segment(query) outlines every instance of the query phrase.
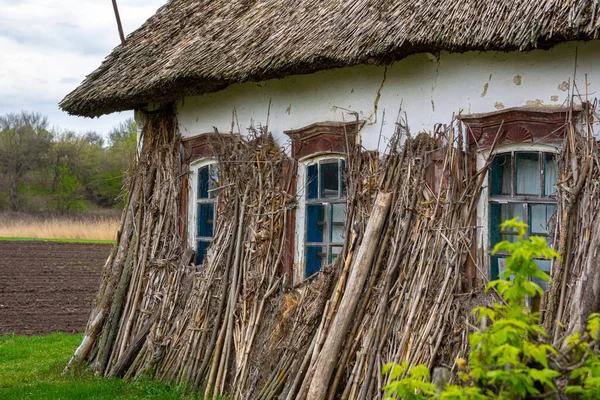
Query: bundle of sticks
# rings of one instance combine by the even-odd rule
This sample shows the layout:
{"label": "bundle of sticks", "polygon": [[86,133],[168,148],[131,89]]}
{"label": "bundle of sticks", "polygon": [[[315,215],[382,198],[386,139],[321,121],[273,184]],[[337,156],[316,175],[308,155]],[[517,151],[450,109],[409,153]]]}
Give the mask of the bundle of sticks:
{"label": "bundle of sticks", "polygon": [[552,271],[552,282],[544,300],[542,316],[545,328],[555,345],[560,345],[565,337],[574,332],[584,332],[589,314],[600,311],[600,271],[597,267],[600,260],[600,150],[595,132],[597,128],[597,99],[593,102],[582,101],[582,108],[578,110],[571,106],[567,121],[565,121],[566,132],[564,145],[559,157],[560,174],[556,187],[557,207],[553,237],[554,247],[562,258],[554,261]]}
{"label": "bundle of sticks", "polygon": [[[85,359],[98,374],[131,378],[146,375],[204,393],[206,398],[227,397],[245,399],[352,399],[383,398],[380,389],[389,379],[380,372],[387,362],[453,367],[454,358],[467,355],[471,296],[463,279],[468,264],[478,265],[480,260],[474,251],[476,209],[486,170],[477,171],[471,158],[465,153],[460,123],[439,126],[435,132],[412,137],[401,120],[385,154],[363,151],[359,140],[348,150],[346,169],[347,204],[345,245],[337,259],[309,280],[290,286],[284,260],[289,249],[290,210],[298,206],[294,194],[296,166],[265,129],[251,129],[247,135],[233,134],[218,147],[218,210],[213,240],[202,265],[192,265],[193,253],[181,236],[180,192],[187,179],[180,152],[174,111],[168,108],[149,117],[144,127],[143,147],[130,177],[128,204],[124,212],[117,243],[105,267],[105,275],[82,342],[70,364]],[[586,185],[584,192],[590,200],[576,205],[579,214],[596,205],[598,185]],[[577,297],[568,293],[567,305]],[[594,155],[593,172],[599,167]]]}

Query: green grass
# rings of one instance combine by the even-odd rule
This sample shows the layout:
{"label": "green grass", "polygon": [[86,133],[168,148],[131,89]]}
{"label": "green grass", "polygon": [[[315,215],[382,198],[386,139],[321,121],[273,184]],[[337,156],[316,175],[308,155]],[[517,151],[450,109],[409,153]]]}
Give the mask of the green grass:
{"label": "green grass", "polygon": [[48,238],[37,238],[15,237],[0,237],[0,241],[40,241],[47,242],[70,243],[74,243],[97,244],[113,244],[116,242],[113,240],[104,240],[82,239],[70,239]]}
{"label": "green grass", "polygon": [[200,399],[199,396],[184,395],[172,386],[144,379],[133,382],[128,382],[118,379],[106,379],[95,376],[83,368],[75,368],[73,372],[63,377],[61,372],[81,340],[82,335],[69,335],[59,333],[41,337],[32,337],[8,335],[0,338],[0,399],[36,399],[51,399],[55,400],[74,399],[187,399]]}

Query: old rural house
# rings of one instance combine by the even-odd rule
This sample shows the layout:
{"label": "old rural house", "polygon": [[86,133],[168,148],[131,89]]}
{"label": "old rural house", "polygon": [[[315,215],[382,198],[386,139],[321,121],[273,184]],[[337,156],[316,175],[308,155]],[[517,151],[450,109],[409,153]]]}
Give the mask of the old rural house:
{"label": "old rural house", "polygon": [[[492,244],[516,234],[499,230],[499,222],[518,216],[529,224],[529,234],[547,236],[569,264],[539,260],[539,267],[555,276],[546,304],[540,304],[549,328],[556,319],[575,330],[598,303],[585,294],[599,289],[587,276],[593,271],[600,232],[595,156],[596,101],[600,85],[600,9],[594,0],[442,1],[196,1],[171,0],[109,55],[102,65],[60,103],[68,113],[91,117],[134,108],[143,143],[117,245],[106,266],[105,277],[85,338],[75,357],[92,361],[95,369],[105,375],[134,376],[150,371],[158,378],[203,388],[207,395],[224,393],[242,398],[377,398],[380,366],[391,360],[436,365],[453,359],[467,348],[463,303],[503,270],[503,256],[490,256]],[[584,236],[591,245],[578,246]]]}

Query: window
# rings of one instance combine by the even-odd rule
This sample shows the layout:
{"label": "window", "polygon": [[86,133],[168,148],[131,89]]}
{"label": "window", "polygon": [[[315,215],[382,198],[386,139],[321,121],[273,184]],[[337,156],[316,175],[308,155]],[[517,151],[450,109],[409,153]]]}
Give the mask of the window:
{"label": "window", "polygon": [[[554,154],[540,151],[512,151],[497,154],[493,157],[489,171],[489,220],[490,244],[491,248],[500,241],[505,240],[513,242],[517,240],[517,232],[513,230],[501,231],[499,225],[503,221],[517,217],[529,225],[527,237],[531,235],[545,236],[551,244],[547,225],[556,209],[555,186],[557,179],[557,166]],[[498,254],[490,258],[490,271],[491,279],[497,279],[500,271],[504,269],[504,261],[507,254]],[[547,260],[537,260],[539,268],[549,274],[551,262]],[[534,278],[537,284],[545,290],[546,282]]]}
{"label": "window", "polygon": [[345,237],[346,193],[344,178],[345,160],[340,158],[328,158],[310,162],[306,166],[305,195],[305,217],[306,223],[304,248],[305,256],[305,266],[304,277],[308,278],[328,264],[332,263],[341,252],[344,244]]}
{"label": "window", "polygon": [[193,218],[190,218],[192,230],[190,236],[193,240],[192,244],[196,251],[196,257],[195,262],[197,266],[203,263],[206,253],[214,234],[214,224],[216,216],[217,200],[215,189],[218,181],[216,163],[213,161],[204,162],[192,167],[192,180],[194,183],[192,189],[192,198],[196,200],[191,203],[191,211]]}

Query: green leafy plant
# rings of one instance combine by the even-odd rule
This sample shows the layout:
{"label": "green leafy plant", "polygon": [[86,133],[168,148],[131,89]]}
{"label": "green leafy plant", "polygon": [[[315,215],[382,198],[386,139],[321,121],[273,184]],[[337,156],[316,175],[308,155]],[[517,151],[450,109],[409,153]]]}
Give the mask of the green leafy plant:
{"label": "green leafy plant", "polygon": [[[387,364],[383,369],[384,374],[390,374],[391,383],[383,388],[386,394],[386,400],[395,398],[394,396],[406,399],[419,399],[426,398],[422,396],[435,394],[436,388],[434,384],[428,382],[430,378],[430,373],[428,368],[422,365],[416,366],[409,370],[408,369],[408,363],[405,362],[400,365],[392,363]],[[400,380],[394,380],[402,376],[408,370],[408,377]]]}
{"label": "green leafy plant", "polygon": [[540,339],[546,335],[539,323],[539,313],[531,311],[527,306],[527,297],[543,296],[543,290],[529,278],[534,277],[547,282],[550,278],[546,273],[538,269],[535,259],[541,258],[550,259],[558,258],[558,254],[547,246],[545,238],[534,236],[524,240],[527,225],[515,219],[501,223],[501,230],[517,229],[519,241],[515,243],[503,241],[494,246],[492,254],[504,251],[511,255],[505,260],[506,269],[501,273],[501,279],[489,283],[488,289],[495,288],[504,300],[506,304],[496,303],[492,308],[480,307],[473,309],[478,315],[478,322],[488,318],[492,323],[481,331],[473,333],[470,337],[471,352],[468,378],[487,393],[510,398],[523,398],[528,395],[538,395],[555,390],[554,380],[562,374],[551,369],[548,363],[548,353],[557,353],[552,346],[545,344]]}
{"label": "green leafy plant", "polygon": [[[535,259],[556,259],[560,256],[549,247],[543,237],[532,236],[525,240],[526,225],[515,218],[501,224],[502,230],[515,229],[520,240],[515,243],[503,241],[494,246],[492,255],[501,252],[511,254],[505,260],[506,269],[501,273],[501,279],[489,283],[487,289],[496,289],[503,299],[504,303],[497,303],[491,307],[478,307],[473,310],[483,328],[470,336],[471,349],[468,362],[463,359],[457,359],[461,385],[448,385],[435,391],[428,383],[430,371],[423,365],[410,368],[406,363],[400,366],[389,364],[384,368],[383,373],[389,376],[390,383],[383,388],[388,399],[400,398],[415,399],[439,398],[447,400],[470,399],[497,399],[502,398],[519,399],[548,397],[557,391],[557,378],[568,375],[571,383],[565,390],[566,394],[575,395],[582,399],[598,398],[600,391],[600,361],[597,340],[600,330],[600,315],[594,314],[588,320],[587,332],[583,338],[577,333],[566,339],[567,350],[559,350],[548,343],[544,329],[539,324],[540,320],[539,313],[531,310],[527,305],[528,299],[543,296],[543,289],[530,278],[549,281],[550,277],[538,268]],[[557,359],[569,361],[570,365],[559,366]]]}
{"label": "green leafy plant", "polygon": [[570,376],[571,385],[567,386],[565,390],[567,394],[578,396],[579,399],[597,399],[600,392],[600,358],[598,354],[597,341],[598,341],[600,326],[600,314],[592,314],[588,319],[586,330],[591,341],[582,340],[578,332],[566,339],[567,346],[574,352],[578,354],[580,361],[577,367],[571,371]]}

